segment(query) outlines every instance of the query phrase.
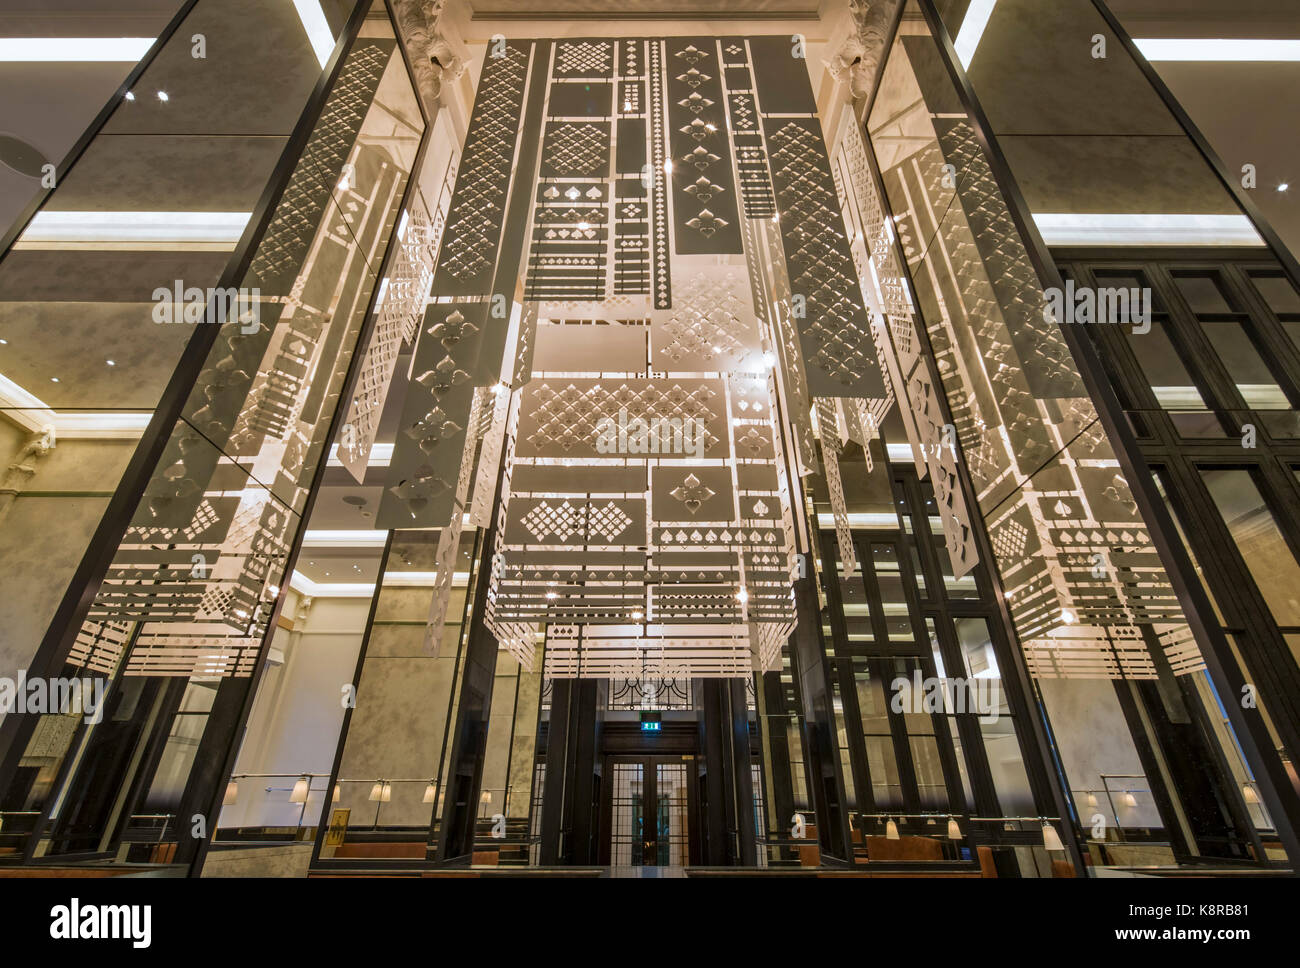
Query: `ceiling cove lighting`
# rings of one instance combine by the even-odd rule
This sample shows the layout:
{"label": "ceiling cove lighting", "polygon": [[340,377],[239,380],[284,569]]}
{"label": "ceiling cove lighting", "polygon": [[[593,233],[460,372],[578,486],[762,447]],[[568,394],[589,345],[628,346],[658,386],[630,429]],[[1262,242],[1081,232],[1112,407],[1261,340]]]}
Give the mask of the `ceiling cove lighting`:
{"label": "ceiling cove lighting", "polygon": [[138,62],[153,45],[155,39],[150,37],[35,38],[23,37],[0,38],[0,62]]}
{"label": "ceiling cove lighting", "polygon": [[972,0],[954,42],[954,47],[963,69],[968,69],[996,4],[996,0]]}
{"label": "ceiling cove lighting", "polygon": [[1216,39],[1184,38],[1143,38],[1133,42],[1148,61],[1216,61],[1220,62],[1269,61],[1276,62],[1300,60],[1300,39]]}
{"label": "ceiling cove lighting", "polygon": [[[368,466],[389,466],[394,448],[394,443],[377,443],[372,446],[369,457]],[[338,451],[338,444],[332,444],[330,449],[329,466],[344,466],[337,455]]]}
{"label": "ceiling cove lighting", "polygon": [[97,438],[128,439],[140,436],[151,418],[151,413],[107,412],[57,412],[40,399],[0,373],[0,409],[4,409],[7,415],[29,430],[37,431],[48,425],[53,425],[57,438]]}
{"label": "ceiling cove lighting", "polygon": [[1264,243],[1247,217],[1239,214],[1150,214],[1128,213],[1087,214],[1071,213],[1040,213],[1034,215],[1034,221],[1048,246],[1199,245],[1260,246]]}
{"label": "ceiling cove lighting", "polygon": [[387,539],[387,531],[361,530],[308,529],[305,533],[303,547],[383,547]]}
{"label": "ceiling cove lighting", "polygon": [[318,61],[323,70],[331,55],[335,45],[335,39],[318,0],[294,0],[294,6]]}
{"label": "ceiling cove lighting", "polygon": [[87,211],[40,211],[31,221],[20,239],[20,243],[55,243],[78,242],[119,243],[217,243],[232,246],[238,242],[250,217],[249,212],[109,212]]}

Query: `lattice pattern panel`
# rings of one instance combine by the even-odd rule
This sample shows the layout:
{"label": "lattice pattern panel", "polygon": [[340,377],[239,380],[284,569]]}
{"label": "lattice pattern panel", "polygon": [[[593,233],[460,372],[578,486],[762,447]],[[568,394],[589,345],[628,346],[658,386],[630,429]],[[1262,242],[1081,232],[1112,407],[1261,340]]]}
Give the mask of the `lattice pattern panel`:
{"label": "lattice pattern panel", "polygon": [[530,61],[529,47],[526,43],[506,42],[502,56],[486,56],[468,131],[435,278],[436,292],[449,297],[490,294],[505,215],[505,207],[522,119],[524,84]]}
{"label": "lattice pattern panel", "polygon": [[418,198],[408,209],[409,219],[398,240],[401,250],[395,261],[377,323],[361,367],[353,399],[339,439],[338,458],[358,483],[363,483],[383,407],[402,345],[413,336],[424,314],[425,299],[430,291],[436,254],[432,220]]}
{"label": "lattice pattern panel", "polygon": [[793,314],[797,321],[812,393],[817,396],[884,396],[884,386],[855,268],[849,250],[840,203],[835,190],[820,126],[815,119],[763,119],[780,219],[780,226],[792,297],[798,303]]}

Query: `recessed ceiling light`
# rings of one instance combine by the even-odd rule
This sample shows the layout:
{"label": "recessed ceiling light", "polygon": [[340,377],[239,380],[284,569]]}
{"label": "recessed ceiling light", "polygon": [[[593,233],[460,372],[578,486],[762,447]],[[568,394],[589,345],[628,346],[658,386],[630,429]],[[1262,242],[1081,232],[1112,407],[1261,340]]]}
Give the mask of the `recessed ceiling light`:
{"label": "recessed ceiling light", "polygon": [[51,382],[59,383],[60,382],[59,378],[55,377],[51,378]]}
{"label": "recessed ceiling light", "polygon": [[125,95],[125,99],[128,101],[134,101],[135,97],[134,92],[128,91]]}
{"label": "recessed ceiling light", "polygon": [[0,345],[7,345],[8,341],[4,339],[0,339]]}
{"label": "recessed ceiling light", "polygon": [[1277,186],[1277,192],[1286,192],[1289,188],[1289,183],[1283,182]]}
{"label": "recessed ceiling light", "polygon": [[106,360],[106,365],[111,366],[116,366],[115,361],[110,359],[111,360]]}
{"label": "recessed ceiling light", "polygon": [[165,102],[169,101],[169,95],[165,91],[159,90],[156,95],[159,100]]}

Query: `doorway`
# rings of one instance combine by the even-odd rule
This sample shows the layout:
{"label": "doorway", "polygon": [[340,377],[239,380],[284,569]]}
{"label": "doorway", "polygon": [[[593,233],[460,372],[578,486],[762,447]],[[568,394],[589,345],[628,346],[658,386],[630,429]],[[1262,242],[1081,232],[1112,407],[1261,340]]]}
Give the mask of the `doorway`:
{"label": "doorway", "polygon": [[689,786],[691,761],[678,757],[654,756],[619,756],[608,759],[610,781],[606,787],[608,794],[604,812],[609,862],[613,867],[685,867],[689,862],[690,849],[689,826]]}

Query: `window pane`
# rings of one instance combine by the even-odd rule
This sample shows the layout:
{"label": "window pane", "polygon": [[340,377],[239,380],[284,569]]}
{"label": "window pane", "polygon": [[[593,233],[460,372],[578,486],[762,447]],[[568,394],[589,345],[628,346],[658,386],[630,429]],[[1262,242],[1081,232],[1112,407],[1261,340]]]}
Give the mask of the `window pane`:
{"label": "window pane", "polygon": [[980,727],[1000,807],[1006,816],[1033,815],[1037,813],[1011,717],[1001,717],[995,722],[980,722]]}
{"label": "window pane", "polygon": [[1181,293],[1194,313],[1227,313],[1232,311],[1219,285],[1215,273],[1180,274],[1175,272],[1174,279]]}
{"label": "window pane", "polygon": [[1252,281],[1256,289],[1267,305],[1276,313],[1300,313],[1300,295],[1283,275],[1252,275]]}
{"label": "window pane", "polygon": [[922,809],[945,809],[948,805],[948,799],[942,771],[937,742],[934,736],[910,736],[910,747]]}
{"label": "window pane", "polygon": [[1149,331],[1144,333],[1134,333],[1130,327],[1124,327],[1129,344],[1160,405],[1169,410],[1203,410],[1207,407],[1173,346],[1162,323],[1154,321]]}
{"label": "window pane", "polygon": [[1300,570],[1248,470],[1217,470],[1205,469],[1200,473],[1244,560],[1278,625],[1300,626]]}
{"label": "window pane", "polygon": [[1223,322],[1203,322],[1202,327],[1246,402],[1252,409],[1288,409],[1290,405],[1240,322]]}

